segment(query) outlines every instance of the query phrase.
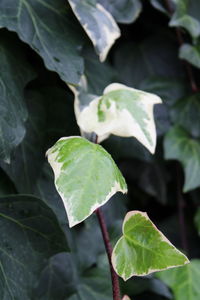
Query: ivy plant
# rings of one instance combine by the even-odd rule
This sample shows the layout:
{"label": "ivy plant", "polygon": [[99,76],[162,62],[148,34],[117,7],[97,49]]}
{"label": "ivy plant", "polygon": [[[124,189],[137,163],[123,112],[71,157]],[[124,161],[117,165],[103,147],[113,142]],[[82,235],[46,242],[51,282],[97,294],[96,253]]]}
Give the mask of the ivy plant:
{"label": "ivy plant", "polygon": [[161,300],[165,299],[182,300],[200,300],[200,278],[199,274],[200,260],[199,240],[200,228],[200,121],[200,3],[195,0],[56,0],[0,0],[0,224],[0,300]]}

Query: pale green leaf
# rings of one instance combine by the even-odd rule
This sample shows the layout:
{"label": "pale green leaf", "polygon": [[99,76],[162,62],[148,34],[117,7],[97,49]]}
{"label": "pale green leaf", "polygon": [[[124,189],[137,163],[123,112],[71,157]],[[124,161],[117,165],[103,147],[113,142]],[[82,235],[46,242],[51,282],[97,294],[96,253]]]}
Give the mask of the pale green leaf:
{"label": "pale green leaf", "polygon": [[200,1],[194,0],[175,0],[176,4],[176,8],[175,13],[174,13],[170,22],[170,26],[181,27],[185,28],[190,34],[193,38],[197,38],[200,34]]}
{"label": "pale green leaf", "polygon": [[79,107],[79,96],[78,92],[74,91],[75,95],[75,109],[77,121],[80,128],[85,132],[95,132],[99,137],[98,142],[102,141],[108,137],[111,134],[124,137],[134,137],[140,141],[150,152],[154,153],[156,144],[156,133],[153,112],[153,108],[154,104],[161,103],[161,99],[156,95],[137,90],[118,83],[113,83],[106,87],[101,97],[94,96],[90,104],[81,110]]}
{"label": "pale green leaf", "polygon": [[102,0],[98,0],[105,8],[107,10],[110,12],[117,22],[126,24],[134,22],[138,17],[140,14],[142,10],[142,5],[140,0],[118,0],[112,1]]}
{"label": "pale green leaf", "polygon": [[51,148],[47,152],[49,162],[54,171],[56,187],[63,201],[69,220],[69,226],[71,227],[81,222],[93,213],[96,209],[104,204],[118,191],[125,193],[127,189],[125,181],[119,170],[110,155],[99,145],[92,143],[85,139],[80,137],[69,137],[67,138],[62,138]]}
{"label": "pale green leaf", "polygon": [[195,223],[199,236],[200,234],[200,206],[197,210],[195,217]]}
{"label": "pale green leaf", "polygon": [[132,300],[126,295],[121,299],[124,300]]}
{"label": "pale green leaf", "polygon": [[179,53],[179,57],[187,61],[194,66],[198,68],[200,68],[200,44],[197,45],[183,44],[180,49]]}
{"label": "pale green leaf", "polygon": [[95,0],[68,0],[68,1],[72,8],[77,18],[81,24],[94,45],[96,51],[99,56],[101,61],[105,60],[109,50],[114,43],[116,39],[120,37],[120,30],[112,16],[102,5]]}
{"label": "pale green leaf", "polygon": [[156,274],[156,276],[167,284],[172,290],[174,294],[174,300],[199,300],[200,298],[200,260],[198,259],[195,259],[191,260],[190,264],[184,266],[176,269],[167,270]]}
{"label": "pale green leaf", "polygon": [[165,159],[172,159],[180,161],[183,166],[185,175],[185,180],[183,190],[185,193],[200,186],[200,144],[199,140],[196,140],[191,137],[188,132],[181,127],[175,126],[165,135],[164,145]]}
{"label": "pale green leaf", "polygon": [[174,247],[169,241],[156,227],[147,216],[147,214],[139,211],[130,211],[125,217],[123,225],[123,236],[118,241],[113,251],[112,258],[113,266],[117,274],[126,280],[133,276],[144,276],[153,272],[170,268],[183,265],[189,262],[186,256]]}
{"label": "pale green leaf", "polygon": [[47,68],[56,72],[57,72],[62,79],[70,83],[77,84],[83,71],[83,59],[81,56],[80,51],[83,45],[83,40],[78,23],[72,13],[70,8],[65,0],[2,0],[0,3],[0,27],[5,27],[8,29],[17,33],[21,40],[25,42],[41,56]]}

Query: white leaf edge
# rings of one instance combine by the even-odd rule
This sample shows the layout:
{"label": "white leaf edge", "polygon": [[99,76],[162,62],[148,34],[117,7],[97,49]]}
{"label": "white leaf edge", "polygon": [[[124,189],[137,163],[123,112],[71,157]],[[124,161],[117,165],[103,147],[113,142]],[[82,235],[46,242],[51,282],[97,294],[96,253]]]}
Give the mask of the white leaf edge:
{"label": "white leaf edge", "polygon": [[112,91],[122,90],[131,90],[129,91],[140,93],[141,101],[141,105],[143,105],[149,117],[149,120],[146,120],[147,128],[152,140],[152,144],[150,144],[144,133],[129,111],[125,109],[121,110],[121,111],[117,109],[114,100],[111,104],[109,109],[106,107],[102,108],[106,116],[106,120],[102,122],[99,122],[98,117],[98,106],[100,98],[102,97],[98,96],[87,106],[82,110],[80,110],[79,99],[79,93],[74,87],[70,87],[74,93],[75,97],[75,102],[74,106],[77,122],[81,130],[88,133],[94,132],[98,135],[98,139],[99,143],[108,138],[111,134],[122,137],[134,137],[148,149],[152,154],[155,152],[156,142],[156,131],[153,113],[153,106],[162,102],[161,98],[154,94],[145,92],[140,90],[128,87],[125,85],[117,83],[113,83],[104,88],[103,95],[104,95]]}
{"label": "white leaf edge", "polygon": [[[72,211],[71,207],[68,202],[70,202],[68,198],[66,199],[64,195],[58,188],[56,182],[58,178],[60,175],[63,164],[56,161],[56,159],[58,152],[51,153],[52,149],[55,146],[53,146],[47,150],[46,155],[48,159],[48,161],[53,170],[54,174],[54,182],[56,189],[60,196],[63,202],[68,219],[70,228],[82,222],[86,219],[97,209],[107,203],[110,198],[115,194],[118,192],[122,192],[123,194],[127,193],[127,187],[126,189],[122,189],[119,182],[115,181],[112,186],[110,192],[106,195],[105,199],[101,204],[97,203],[96,203],[90,208],[90,212],[81,220],[77,220],[73,215],[71,212]],[[72,136],[68,137],[64,137],[60,138],[57,142],[64,140],[75,138],[79,138],[84,139],[83,137],[77,136]],[[72,200],[73,197],[69,199]],[[75,198],[74,201],[76,200]]]}
{"label": "white leaf edge", "polygon": [[[112,264],[115,271],[118,275],[123,278],[124,281],[126,281],[131,278],[131,277],[136,276],[142,277],[150,274],[156,272],[182,266],[187,264],[190,263],[190,262],[187,257],[172,244],[165,236],[155,225],[150,219],[147,214],[146,212],[143,212],[135,210],[136,211],[131,211],[127,213],[124,219],[122,229],[123,227],[123,234],[121,238],[119,239],[114,248],[112,254]],[[171,266],[161,269],[148,269],[150,270],[146,273],[139,274],[135,273],[132,274],[127,278],[124,276],[117,273],[116,263],[116,259],[115,250],[118,245],[123,238],[124,240],[124,229],[125,223],[133,216],[137,214],[139,214],[146,218],[146,220],[150,221],[152,225],[160,235],[162,241],[164,241],[174,247],[175,251],[185,257],[186,260],[184,264],[179,265]]]}
{"label": "white leaf edge", "polygon": [[122,299],[123,300],[131,300],[129,296],[125,295],[124,295]]}
{"label": "white leaf edge", "polygon": [[115,42],[115,40],[119,38],[121,35],[120,29],[119,28],[113,17],[101,4],[97,3],[96,5],[96,9],[103,13],[108,19],[112,25],[113,26],[111,27],[115,29],[112,33],[109,29],[105,24],[100,24],[101,28],[100,30],[102,30],[104,34],[103,36],[107,43],[106,42],[107,45],[101,52],[98,46],[98,43],[95,38],[93,32],[88,28],[88,24],[87,23],[83,24],[79,15],[76,10],[76,6],[73,1],[74,0],[68,0],[69,3],[75,15],[81,24],[86,33],[92,42],[99,55],[100,62],[104,62],[107,56],[110,49]]}

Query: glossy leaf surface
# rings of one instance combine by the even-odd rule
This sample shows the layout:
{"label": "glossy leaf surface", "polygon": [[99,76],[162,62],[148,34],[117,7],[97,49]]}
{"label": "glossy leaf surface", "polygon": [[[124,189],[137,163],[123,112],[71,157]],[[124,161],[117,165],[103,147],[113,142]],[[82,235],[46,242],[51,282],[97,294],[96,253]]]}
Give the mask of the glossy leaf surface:
{"label": "glossy leaf surface", "polygon": [[186,256],[176,249],[156,227],[151,221],[146,214],[138,211],[130,211],[125,217],[123,225],[123,235],[116,244],[112,256],[112,262],[115,270],[119,276],[126,280],[133,276],[144,276],[153,272],[187,264],[189,262]]}
{"label": "glossy leaf surface", "polygon": [[111,47],[114,43],[116,39],[120,37],[120,30],[112,16],[100,3],[95,0],[84,0],[86,1],[78,0],[68,0],[77,18],[80,22],[87,34],[91,40],[101,61],[105,60],[108,52]]}
{"label": "glossy leaf surface", "polygon": [[26,196],[14,195],[16,196],[5,197],[1,197],[0,202],[0,222],[1,226],[0,259],[0,291],[1,299],[8,299],[12,300],[17,299],[27,300],[32,298],[32,291],[34,287],[33,282],[37,282],[40,273],[46,260],[52,255],[68,249],[64,235],[59,226],[56,217],[48,207],[40,200],[31,196]]}
{"label": "glossy leaf surface", "polygon": [[93,213],[96,209],[104,204],[118,191],[125,193],[127,190],[125,181],[118,168],[109,154],[99,145],[92,143],[85,139],[80,137],[70,137],[68,138],[62,138],[51,148],[47,152],[49,162],[54,171],[56,188],[63,200],[68,217],[70,227],[71,227],[81,222]]}
{"label": "glossy leaf surface", "polygon": [[188,132],[181,127],[176,126],[172,127],[165,137],[164,143],[165,157],[167,159],[172,159],[180,161],[184,168],[185,180],[183,190],[185,193],[200,186],[200,144],[199,140],[193,139]]}
{"label": "glossy leaf surface", "polygon": [[21,40],[25,42],[41,56],[47,68],[58,73],[63,80],[74,84],[78,83],[80,76],[83,71],[83,60],[80,54],[80,50],[83,44],[83,38],[79,32],[78,27],[69,8],[65,0],[60,0],[56,1],[52,0],[48,1],[32,0],[6,0],[0,1],[0,9],[1,13],[0,18],[0,27],[5,27],[10,30],[16,32],[19,36]]}
{"label": "glossy leaf surface", "polygon": [[[98,136],[98,140],[99,142],[105,139],[111,134],[124,137],[134,137],[140,141],[152,154],[155,150],[156,140],[156,133],[153,115],[153,108],[154,104],[161,103],[161,99],[156,95],[137,90],[118,83],[114,83],[108,86],[107,86],[103,93],[103,96],[94,98],[82,111],[78,108],[76,110],[77,123],[84,132],[95,132]],[[78,96],[75,102],[79,101]]]}

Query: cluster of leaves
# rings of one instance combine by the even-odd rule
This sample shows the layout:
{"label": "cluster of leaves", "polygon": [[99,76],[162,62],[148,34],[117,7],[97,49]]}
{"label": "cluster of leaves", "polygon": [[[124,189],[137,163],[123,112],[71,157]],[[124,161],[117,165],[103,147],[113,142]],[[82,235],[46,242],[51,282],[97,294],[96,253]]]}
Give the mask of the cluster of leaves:
{"label": "cluster of leaves", "polygon": [[[158,145],[154,156],[133,138],[123,138],[112,135],[102,143],[118,164],[128,183],[129,196],[115,195],[104,208],[108,227],[114,245],[121,235],[122,221],[127,210],[139,209],[148,212],[152,219],[178,248],[188,251],[189,258],[195,258],[186,266],[141,278],[137,278],[126,283],[121,282],[122,291],[134,299],[199,299],[200,291],[199,276],[200,252],[198,248],[200,227],[199,193],[200,181],[200,128],[199,124],[200,108],[200,94],[188,78],[187,68],[180,59],[184,59],[194,66],[193,75],[198,80],[200,61],[200,49],[199,45],[200,27],[199,3],[195,0],[168,0],[166,6],[160,0],[121,0],[112,2],[104,0],[49,0],[0,0],[0,151],[0,213],[1,231],[0,254],[0,298],[4,300],[32,299],[47,300],[75,300],[79,299],[112,300],[107,261],[102,240],[95,216],[91,216],[83,223],[69,230],[63,204],[54,186],[52,173],[45,157],[45,152],[62,136],[80,135],[74,114],[72,89],[77,96],[82,107],[87,107],[96,95],[102,95],[105,87],[114,82],[119,82],[133,88],[139,89],[159,95],[163,101],[163,105],[157,105],[154,110],[158,137]],[[175,27],[182,31],[184,41],[180,48],[177,42],[175,30],[170,27]],[[83,75],[87,80],[87,85],[79,83]],[[126,232],[124,227],[124,234],[120,241],[126,244]],[[108,50],[115,44],[107,58]],[[177,214],[180,220],[180,232],[178,221]]]}

